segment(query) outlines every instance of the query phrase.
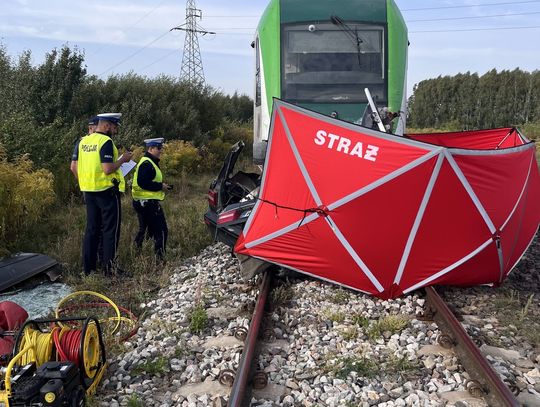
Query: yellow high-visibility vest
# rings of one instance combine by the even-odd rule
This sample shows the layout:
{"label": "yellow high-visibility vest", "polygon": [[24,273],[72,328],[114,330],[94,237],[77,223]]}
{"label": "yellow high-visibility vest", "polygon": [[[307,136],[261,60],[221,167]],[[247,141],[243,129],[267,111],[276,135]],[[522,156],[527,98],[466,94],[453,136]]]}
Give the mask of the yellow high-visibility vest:
{"label": "yellow high-visibility vest", "polygon": [[141,188],[138,184],[138,174],[139,168],[145,161],[149,161],[153,166],[156,174],[152,182],[162,182],[162,173],[160,169],[151,159],[147,157],[143,157],[137,165],[133,180],[132,187],[132,196],[134,200],[146,200],[151,199],[160,200],[164,200],[165,192],[161,190],[159,191],[149,191]]}
{"label": "yellow high-visibility vest", "polygon": [[[92,192],[104,191],[114,186],[113,180],[118,180],[118,187],[121,192],[125,192],[125,181],[120,169],[108,175],[105,174],[102,168],[100,156],[100,150],[105,143],[112,138],[100,133],[93,133],[82,138],[79,144],[78,153],[78,162],[77,167],[79,184],[81,191]],[[118,151],[113,142],[113,163],[118,159]]]}

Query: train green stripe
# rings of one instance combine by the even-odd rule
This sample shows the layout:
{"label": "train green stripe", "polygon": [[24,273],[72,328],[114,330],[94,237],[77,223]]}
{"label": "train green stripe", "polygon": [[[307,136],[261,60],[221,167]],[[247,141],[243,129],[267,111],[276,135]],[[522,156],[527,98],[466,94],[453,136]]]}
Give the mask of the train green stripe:
{"label": "train green stripe", "polygon": [[273,96],[277,96],[281,95],[281,85],[279,75],[281,63],[280,46],[280,4],[279,0],[272,0],[266,9],[260,21],[258,28],[258,32],[263,64],[266,95],[269,110],[272,110],[272,103]]}
{"label": "train green stripe", "polygon": [[388,0],[387,4],[388,32],[389,59],[388,64],[388,106],[391,111],[399,111],[403,109],[402,103],[404,94],[404,88],[407,65],[407,58],[408,38],[407,29],[401,13],[393,0]]}

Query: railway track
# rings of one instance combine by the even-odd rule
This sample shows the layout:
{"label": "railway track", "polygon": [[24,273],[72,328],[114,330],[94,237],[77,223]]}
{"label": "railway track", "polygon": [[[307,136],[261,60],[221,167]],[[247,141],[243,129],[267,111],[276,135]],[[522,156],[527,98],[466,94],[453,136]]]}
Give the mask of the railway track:
{"label": "railway track", "polygon": [[490,406],[514,406],[518,407],[520,405],[510,390],[493,369],[474,342],[468,335],[456,317],[451,311],[447,305],[439,295],[434,287],[425,288],[427,301],[426,316],[432,317],[437,324],[444,333],[439,338],[439,343],[444,346],[453,348],[459,357],[462,364],[473,380],[469,382],[467,390],[473,395],[478,397],[482,397],[487,401]]}
{"label": "railway track", "polygon": [[263,276],[261,283],[258,297],[247,334],[241,360],[235,378],[229,398],[228,407],[234,407],[249,406],[251,397],[251,390],[248,384],[249,381],[253,382],[254,357],[257,351],[258,339],[260,335],[260,328],[269,296],[271,285],[271,271],[266,271]]}
{"label": "railway track", "polygon": [[[510,390],[497,374],[472,340],[434,287],[427,287],[425,291],[427,300],[424,314],[424,318],[434,320],[443,333],[438,338],[439,344],[445,348],[452,348],[458,356],[462,365],[471,378],[467,384],[467,390],[472,396],[484,399],[489,406],[514,407],[521,406]],[[266,271],[262,279],[259,294],[249,328],[246,335],[244,347],[238,369],[234,375],[234,379],[228,403],[228,407],[249,407],[252,394],[251,386],[258,381],[254,377],[255,358],[258,347],[259,330],[269,296],[271,284],[271,271]],[[259,378],[258,388],[262,382]],[[228,382],[232,382],[231,375]]]}
{"label": "railway track", "polygon": [[[225,247],[213,246],[185,264],[156,299],[144,305],[151,313],[122,355],[116,356],[103,387],[102,406],[130,405],[220,407],[238,405],[294,407],[337,406],[355,407],[436,406],[446,405],[491,406],[517,405],[512,395],[485,382],[479,367],[468,363],[471,357],[457,349],[466,341],[438,320],[442,314],[436,304],[420,292],[389,301],[363,295],[320,281],[307,278],[270,281],[268,276],[245,284],[238,281],[237,266]],[[479,287],[470,290],[446,289],[440,293],[478,345],[498,346],[521,354],[519,363],[508,362],[482,350],[499,376],[505,379],[521,403],[526,395],[534,404],[538,385],[533,383],[540,359],[533,343],[520,336],[502,332],[509,322],[498,320],[479,304],[497,305],[488,297],[500,291]],[[207,326],[193,334],[189,316],[198,300],[209,317]],[[528,262],[532,272],[521,271],[520,278],[537,275]],[[538,315],[535,301],[533,317]],[[528,279],[523,281],[523,286],[530,286]],[[256,326],[264,338],[261,342]],[[481,322],[473,326],[475,318]]]}

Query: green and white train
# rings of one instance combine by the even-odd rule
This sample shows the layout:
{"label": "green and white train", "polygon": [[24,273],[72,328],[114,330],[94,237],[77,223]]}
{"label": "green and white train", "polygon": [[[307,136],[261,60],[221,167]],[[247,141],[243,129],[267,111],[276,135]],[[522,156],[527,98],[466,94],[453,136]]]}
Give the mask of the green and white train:
{"label": "green and white train", "polygon": [[[361,123],[368,101],[363,89],[368,88],[378,106],[386,106],[392,112],[405,111],[408,37],[406,24],[394,0],[271,0],[259,22],[254,43],[256,54],[256,83],[254,117],[254,140],[253,155],[255,163],[261,164],[264,160],[270,122],[273,97],[279,98],[306,108],[347,121]],[[405,114],[401,114],[393,129],[394,134],[403,134],[405,126]]]}

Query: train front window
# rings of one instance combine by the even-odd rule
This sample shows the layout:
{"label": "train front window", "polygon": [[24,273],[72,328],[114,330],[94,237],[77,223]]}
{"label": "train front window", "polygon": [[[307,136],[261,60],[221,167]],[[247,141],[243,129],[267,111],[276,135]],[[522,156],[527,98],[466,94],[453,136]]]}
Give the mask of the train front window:
{"label": "train front window", "polygon": [[346,28],[328,23],[324,24],[306,24],[285,26],[283,32],[283,97],[287,100],[295,102],[334,103],[353,103],[366,102],[364,88],[368,87],[376,100],[386,100],[385,81],[384,36],[383,28],[378,26],[348,23]]}

